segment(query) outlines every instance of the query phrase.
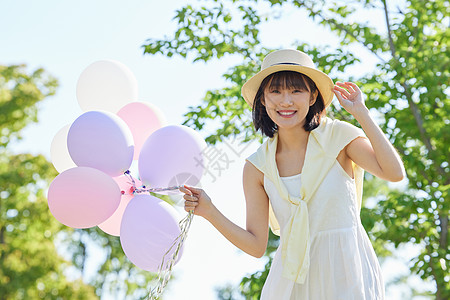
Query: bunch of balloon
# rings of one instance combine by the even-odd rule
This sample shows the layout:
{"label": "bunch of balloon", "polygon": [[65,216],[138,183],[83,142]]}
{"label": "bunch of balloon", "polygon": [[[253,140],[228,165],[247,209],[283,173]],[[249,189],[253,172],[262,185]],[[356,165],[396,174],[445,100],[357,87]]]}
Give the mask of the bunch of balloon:
{"label": "bunch of balloon", "polygon": [[[131,71],[119,61],[105,60],[92,63],[81,73],[77,85],[77,101],[84,112],[71,124],[63,127],[54,137],[51,147],[51,161],[60,174],[52,182],[48,191],[48,205],[53,216],[62,223],[73,228],[86,228],[97,226],[108,234],[119,236],[123,250],[132,263],[146,271],[159,272],[170,267],[178,261],[183,250],[179,248],[187,233],[186,227],[180,227],[177,211],[165,201],[151,195],[150,192],[165,194],[179,193],[178,188],[182,184],[198,185],[205,168],[202,153],[206,146],[204,139],[195,131],[183,125],[166,125],[165,118],[159,109],[153,105],[145,102],[138,102],[137,82]],[[133,160],[137,160],[139,178],[134,178],[129,170]],[[163,264],[165,259],[171,263]]]}

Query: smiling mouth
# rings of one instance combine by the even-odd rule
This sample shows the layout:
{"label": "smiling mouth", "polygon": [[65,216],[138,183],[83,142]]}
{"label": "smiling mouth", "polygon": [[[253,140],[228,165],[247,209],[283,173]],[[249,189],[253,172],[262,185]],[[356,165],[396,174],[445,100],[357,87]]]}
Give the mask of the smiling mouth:
{"label": "smiling mouth", "polygon": [[285,118],[289,118],[293,116],[298,111],[277,111],[277,113],[281,116]]}

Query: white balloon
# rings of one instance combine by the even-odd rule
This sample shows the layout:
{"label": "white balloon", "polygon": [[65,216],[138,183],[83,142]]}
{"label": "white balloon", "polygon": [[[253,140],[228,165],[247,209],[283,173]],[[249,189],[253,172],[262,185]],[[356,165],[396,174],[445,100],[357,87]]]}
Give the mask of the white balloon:
{"label": "white balloon", "polygon": [[93,63],[86,68],[81,74],[78,80],[76,92],[79,105],[83,111],[98,110],[105,110],[113,113],[117,113],[121,107],[129,103],[137,100],[138,96],[138,90],[137,81],[134,75],[129,68],[122,63],[114,60],[102,60]]}
{"label": "white balloon", "polygon": [[52,141],[50,150],[51,160],[54,166],[59,173],[61,173],[66,170],[71,168],[76,167],[76,165],[70,156],[67,145],[67,140],[68,132],[70,128],[70,123],[59,130],[54,137]]}

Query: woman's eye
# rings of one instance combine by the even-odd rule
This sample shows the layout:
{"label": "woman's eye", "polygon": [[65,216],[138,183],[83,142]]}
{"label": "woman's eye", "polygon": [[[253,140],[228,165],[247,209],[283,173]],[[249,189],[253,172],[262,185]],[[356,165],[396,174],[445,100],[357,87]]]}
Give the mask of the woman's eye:
{"label": "woman's eye", "polygon": [[276,93],[276,94],[280,93],[279,90],[272,90],[271,93]]}
{"label": "woman's eye", "polygon": [[300,90],[296,89],[297,90],[293,90],[293,93],[302,93],[303,91],[304,90]]}

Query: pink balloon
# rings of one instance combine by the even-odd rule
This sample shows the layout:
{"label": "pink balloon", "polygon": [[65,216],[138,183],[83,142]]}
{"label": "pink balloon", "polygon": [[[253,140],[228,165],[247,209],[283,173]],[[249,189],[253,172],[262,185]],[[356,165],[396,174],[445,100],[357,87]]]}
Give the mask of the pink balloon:
{"label": "pink balloon", "polygon": [[[112,178],[118,185],[121,191],[121,198],[120,203],[118,207],[111,217],[102,223],[97,226],[105,232],[111,235],[120,236],[120,228],[123,215],[126,208],[131,199],[135,196],[132,182],[127,176],[123,175],[121,176]],[[139,179],[134,179],[136,188],[139,188],[142,184]]]}
{"label": "pink balloon", "polygon": [[82,166],[95,168],[104,172],[112,177],[115,177],[120,175],[129,168],[133,160],[134,149],[132,135],[125,122],[116,115],[112,113],[104,111],[90,111],[81,115],[74,121],[69,130],[67,141],[68,149],[71,157],[77,166]]}
{"label": "pink balloon", "polygon": [[67,226],[75,228],[87,228],[95,226],[101,223],[107,219],[112,215],[119,205],[120,199],[120,189],[116,182],[108,175],[96,169],[87,167],[76,167],[67,170],[58,175],[52,182],[48,191],[48,204],[51,212],[56,219]]}
{"label": "pink balloon", "polygon": [[151,195],[137,195],[131,200],[126,209],[122,219],[120,234],[120,239],[123,250],[130,261],[141,269],[153,272],[157,272],[164,256],[168,252],[165,261],[173,255],[176,247],[169,250],[172,245],[181,232],[177,221],[178,217],[177,213],[174,208],[167,203]]}
{"label": "pink balloon", "polygon": [[154,132],[146,141],[143,146],[139,157],[138,166],[140,177],[144,185],[151,187],[165,187],[185,184],[194,185],[198,184],[203,174],[205,165],[203,152],[207,146],[206,143],[199,133],[186,126],[180,125],[170,125],[162,128]]}
{"label": "pink balloon", "polygon": [[162,127],[165,123],[165,119],[163,113],[155,106],[149,103],[139,102],[133,102],[126,105],[119,110],[117,114],[129,127],[132,133],[134,141],[134,159],[137,160],[142,146],[147,138],[156,130]]}

